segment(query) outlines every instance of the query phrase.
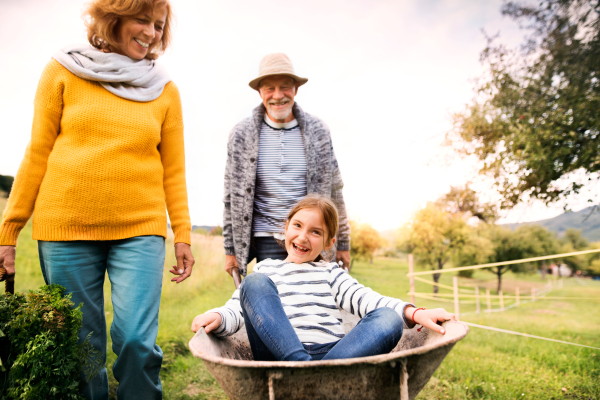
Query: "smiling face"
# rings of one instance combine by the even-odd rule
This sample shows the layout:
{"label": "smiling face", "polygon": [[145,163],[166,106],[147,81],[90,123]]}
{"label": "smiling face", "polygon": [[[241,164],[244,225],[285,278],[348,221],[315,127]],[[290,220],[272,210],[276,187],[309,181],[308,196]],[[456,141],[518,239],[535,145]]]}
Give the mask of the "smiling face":
{"label": "smiling face", "polygon": [[119,25],[118,29],[119,45],[117,52],[136,60],[141,60],[155,47],[160,45],[167,14],[167,5],[164,3],[157,6],[152,10],[132,18],[124,18]]}
{"label": "smiling face", "polygon": [[314,261],[323,250],[327,250],[332,247],[335,242],[335,238],[329,238],[329,234],[325,225],[320,211],[315,208],[304,208],[295,213],[286,225],[285,238],[285,245],[288,255],[285,261],[299,264]]}
{"label": "smiling face", "polygon": [[283,75],[275,75],[264,78],[260,83],[258,91],[266,108],[268,116],[274,121],[280,123],[284,123],[291,122],[294,118],[292,112],[292,108],[294,103],[294,99],[298,86],[293,78]]}

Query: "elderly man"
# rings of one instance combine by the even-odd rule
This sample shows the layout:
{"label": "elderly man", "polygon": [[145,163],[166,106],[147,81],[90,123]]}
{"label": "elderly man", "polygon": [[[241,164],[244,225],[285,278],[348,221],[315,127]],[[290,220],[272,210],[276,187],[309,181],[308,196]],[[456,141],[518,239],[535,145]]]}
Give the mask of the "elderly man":
{"label": "elderly man", "polygon": [[287,214],[296,202],[311,192],[331,196],[339,211],[340,227],[336,245],[336,260],[349,267],[350,229],[342,193],[343,182],[334,152],[328,127],[319,119],[304,112],[294,100],[300,86],[309,80],[295,75],[291,61],[284,53],[266,55],[260,63],[259,76],[248,84],[259,93],[263,103],[253,110],[253,115],[237,124],[230,133],[228,144],[228,154],[225,174],[223,235],[226,255],[225,270],[231,273],[236,266],[244,276],[247,264],[255,258],[259,262],[268,258],[284,260],[287,256],[285,249],[277,241],[282,240]]}

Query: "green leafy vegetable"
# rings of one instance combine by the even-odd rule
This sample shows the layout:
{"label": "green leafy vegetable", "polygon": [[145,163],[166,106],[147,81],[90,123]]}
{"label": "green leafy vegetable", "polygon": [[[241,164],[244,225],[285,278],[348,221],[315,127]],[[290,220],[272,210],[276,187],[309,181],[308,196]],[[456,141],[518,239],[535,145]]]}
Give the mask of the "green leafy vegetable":
{"label": "green leafy vegetable", "polygon": [[78,336],[82,322],[81,304],[75,308],[70,295],[64,296],[65,288],[58,285],[47,285],[26,295],[20,294],[0,296],[0,398],[27,399],[84,399],[79,393],[80,374],[82,370],[88,380],[95,376],[102,366],[101,354],[90,343],[90,334],[83,343],[78,344]]}

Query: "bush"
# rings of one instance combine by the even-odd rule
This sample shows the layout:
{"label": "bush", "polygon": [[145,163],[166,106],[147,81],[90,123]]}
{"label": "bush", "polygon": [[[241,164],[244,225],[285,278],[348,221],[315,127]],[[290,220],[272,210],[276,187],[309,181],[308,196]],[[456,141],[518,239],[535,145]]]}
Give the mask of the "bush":
{"label": "bush", "polygon": [[459,277],[472,278],[473,274],[474,274],[474,270],[462,270],[458,272],[458,275]]}
{"label": "bush", "polygon": [[354,221],[350,221],[351,233],[350,251],[353,259],[363,259],[372,261],[374,252],[386,244],[384,240],[380,235],[379,232],[373,228],[368,224],[360,224]]}
{"label": "bush", "polygon": [[0,355],[1,359],[0,372],[0,398],[29,399],[83,399],[79,392],[80,373],[83,369],[88,380],[97,374],[102,366],[102,360],[98,351],[91,346],[88,337],[82,344],[78,344],[78,336],[82,321],[81,303],[78,307],[72,307],[71,295],[63,296],[66,289],[58,285],[48,285],[27,294],[5,294],[0,297]]}
{"label": "bush", "polygon": [[384,257],[392,258],[396,258],[399,257],[399,252],[393,249],[386,249],[383,254]]}
{"label": "bush", "polygon": [[222,236],[223,234],[223,230],[221,226],[217,226],[215,227],[214,227],[210,230],[209,235],[216,236]]}

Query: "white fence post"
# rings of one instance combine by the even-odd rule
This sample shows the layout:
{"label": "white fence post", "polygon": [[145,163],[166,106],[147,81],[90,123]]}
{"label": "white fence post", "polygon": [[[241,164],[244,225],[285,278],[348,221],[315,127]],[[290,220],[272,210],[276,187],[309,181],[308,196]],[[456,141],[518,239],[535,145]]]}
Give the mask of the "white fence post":
{"label": "white fence post", "polygon": [[409,273],[411,274],[409,277],[411,296],[411,303],[415,305],[415,294],[414,296],[415,289],[414,276],[412,275],[414,272],[413,255],[412,253],[408,255]]}
{"label": "white fence post", "polygon": [[453,277],[454,297],[454,313],[457,319],[459,319],[459,302],[458,285],[458,281],[456,276]]}

